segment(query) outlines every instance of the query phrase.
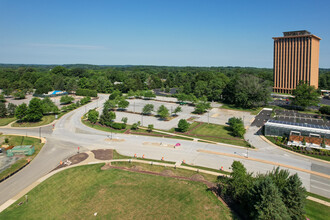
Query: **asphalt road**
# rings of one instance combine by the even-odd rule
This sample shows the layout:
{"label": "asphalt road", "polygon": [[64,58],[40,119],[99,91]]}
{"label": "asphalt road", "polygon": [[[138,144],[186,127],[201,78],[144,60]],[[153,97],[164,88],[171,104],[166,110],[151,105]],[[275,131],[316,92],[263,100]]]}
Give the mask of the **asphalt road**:
{"label": "asphalt road", "polygon": [[[46,138],[47,142],[39,154],[30,164],[17,174],[0,184],[0,205],[7,201],[26,187],[55,168],[59,163],[77,152],[78,145],[81,151],[103,148],[110,148],[115,149],[122,154],[132,156],[135,154],[140,157],[144,154],[146,158],[155,159],[160,159],[164,156],[165,160],[174,161],[180,161],[185,160],[187,163],[202,166],[218,169],[222,167],[227,171],[234,160],[238,160],[242,162],[250,172],[259,173],[265,173],[273,169],[274,165],[258,161],[250,160],[251,158],[284,164],[289,166],[322,173],[329,175],[330,164],[302,157],[273,146],[264,141],[257,135],[258,127],[249,127],[246,137],[249,142],[258,149],[248,151],[244,148],[230,146],[223,144],[209,144],[205,143],[155,137],[140,136],[120,134],[113,134],[113,141],[107,140],[109,133],[97,130],[87,127],[81,123],[81,117],[88,110],[102,105],[102,104],[108,96],[100,95],[100,99],[65,115],[55,124],[55,128],[53,131],[52,126],[41,127],[41,136]],[[330,198],[330,183],[329,179],[294,169],[289,169],[290,173],[298,173],[303,183],[307,190]],[[0,132],[7,134],[18,134],[39,136],[39,128],[24,129],[20,128],[0,128]],[[200,150],[204,150],[226,154],[244,156],[241,158],[200,152]],[[167,147],[167,144],[174,144],[179,142],[182,145],[176,149]],[[160,143],[159,147],[145,142]],[[121,142],[115,141],[122,138]]]}

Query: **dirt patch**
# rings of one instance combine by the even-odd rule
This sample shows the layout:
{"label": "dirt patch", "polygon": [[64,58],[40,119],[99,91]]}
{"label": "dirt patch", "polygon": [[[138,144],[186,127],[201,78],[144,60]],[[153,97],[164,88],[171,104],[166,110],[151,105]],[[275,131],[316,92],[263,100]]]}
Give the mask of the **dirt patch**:
{"label": "dirt patch", "polygon": [[195,175],[191,176],[191,180],[196,181],[205,181],[205,179],[202,175],[198,174],[193,174]]}
{"label": "dirt patch", "polygon": [[[67,159],[68,160],[62,161],[61,160],[60,165],[57,166],[54,170],[55,170],[65,167],[75,164],[77,164],[87,159],[88,158],[88,154],[86,153],[80,153],[75,155],[74,155]],[[53,171],[52,169],[51,173]]]}
{"label": "dirt patch", "polygon": [[95,159],[102,160],[111,160],[113,157],[113,150],[111,149],[100,149],[96,150],[92,150],[93,154],[94,152]]}
{"label": "dirt patch", "polygon": [[81,162],[87,159],[88,158],[88,154],[86,153],[81,153],[77,154],[69,158],[68,160],[71,161],[71,164],[76,164]]}
{"label": "dirt patch", "polygon": [[174,176],[174,174],[172,170],[165,170],[161,172],[162,175],[169,176]]}
{"label": "dirt patch", "polygon": [[106,163],[105,165],[101,167],[101,170],[107,170],[111,168],[111,163]]}
{"label": "dirt patch", "polygon": [[135,171],[143,171],[143,168],[141,166],[137,166],[135,165],[131,167],[130,170]]}

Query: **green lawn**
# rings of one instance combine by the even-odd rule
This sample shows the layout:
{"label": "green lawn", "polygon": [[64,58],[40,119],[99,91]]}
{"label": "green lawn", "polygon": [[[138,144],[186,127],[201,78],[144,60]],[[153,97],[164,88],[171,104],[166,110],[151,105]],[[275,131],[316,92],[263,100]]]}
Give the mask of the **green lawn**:
{"label": "green lawn", "polygon": [[[58,173],[47,180],[28,193],[28,202],[18,206],[17,203],[25,201],[24,196],[0,214],[0,219],[102,219],[215,219],[232,219],[232,212],[226,207],[209,191],[205,185],[201,183],[165,177],[146,174],[134,173],[126,171],[112,169],[103,171],[99,169],[104,165],[97,164],[72,168]],[[97,218],[93,215],[97,212]]]}
{"label": "green lawn", "polygon": [[7,169],[1,172],[0,175],[0,179],[4,178],[5,177],[19,169],[27,163],[27,159],[28,159],[32,160],[40,151],[42,147],[45,144],[40,143],[40,139],[22,136],[15,136],[5,135],[1,135],[0,138],[0,143],[3,143],[6,137],[7,138],[9,139],[9,145],[15,145],[13,146],[22,145],[34,145],[35,147],[35,153],[31,156],[25,156],[22,158],[18,160]]}
{"label": "green lawn", "polygon": [[[198,137],[202,139],[218,142],[235,145],[246,147],[248,147],[248,144],[243,140],[245,139],[240,139],[231,135],[231,133],[229,130],[229,126],[220,125],[203,123],[202,125],[195,129],[191,131],[191,134],[195,134]],[[213,137],[206,137],[200,136],[198,135],[215,136]],[[230,138],[228,139],[223,139],[225,138]]]}
{"label": "green lawn", "polygon": [[306,203],[305,207],[306,215],[310,220],[327,220],[329,219],[330,207],[326,206],[310,200],[307,200]]}
{"label": "green lawn", "polygon": [[38,122],[26,122],[20,123],[14,122],[16,123],[12,124],[12,127],[36,127],[49,124],[55,120],[55,116],[53,115],[45,115],[47,116],[43,116],[42,120]]}
{"label": "green lawn", "polygon": [[10,117],[12,118],[0,118],[0,126],[4,126],[7,125],[12,122],[16,120],[16,118],[14,117]]}

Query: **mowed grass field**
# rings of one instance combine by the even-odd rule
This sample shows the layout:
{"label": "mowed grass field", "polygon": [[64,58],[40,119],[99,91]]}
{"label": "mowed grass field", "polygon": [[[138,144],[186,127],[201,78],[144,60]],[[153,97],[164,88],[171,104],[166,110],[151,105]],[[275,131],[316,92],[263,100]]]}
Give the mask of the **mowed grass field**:
{"label": "mowed grass field", "polygon": [[44,117],[40,120],[42,121],[36,122],[28,122],[18,123],[16,122],[12,124],[12,127],[36,127],[49,124],[53,122],[55,120],[55,116],[53,115],[45,115],[47,116],[42,116]]}
{"label": "mowed grass field", "polygon": [[[214,141],[229,144],[241,146],[246,147],[248,147],[247,143],[242,139],[232,136],[228,126],[214,124],[210,124],[204,123],[203,124],[190,132],[192,134],[199,135],[212,136],[214,137],[199,137],[202,139]],[[190,126],[195,127],[197,126],[193,124],[197,123],[195,122]]]}
{"label": "mowed grass field", "polygon": [[[21,198],[15,203],[0,214],[0,219],[115,219],[232,219],[231,211],[220,202],[202,183],[176,179],[167,177],[136,173],[113,169],[101,171],[102,164],[77,167],[65,170],[53,176],[28,193],[28,203],[24,203],[18,206],[19,202],[25,201],[25,197]],[[93,215],[97,212],[97,218]]]}
{"label": "mowed grass field", "polygon": [[329,219],[330,207],[318,203],[307,199],[305,207],[306,215],[310,220],[327,220]]}
{"label": "mowed grass field", "polygon": [[14,117],[9,117],[7,118],[0,118],[0,126],[4,126],[7,125],[12,122],[16,120],[16,118]]}

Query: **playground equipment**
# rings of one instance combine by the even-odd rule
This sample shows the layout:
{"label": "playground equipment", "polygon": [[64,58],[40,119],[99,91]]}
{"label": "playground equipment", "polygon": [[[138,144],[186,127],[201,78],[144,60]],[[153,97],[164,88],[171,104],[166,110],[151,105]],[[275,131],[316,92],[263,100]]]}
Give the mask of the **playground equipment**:
{"label": "playground equipment", "polygon": [[32,156],[35,151],[35,147],[32,145],[22,145],[20,146],[16,146],[11,149],[7,150],[7,156],[10,157],[14,156],[15,155],[25,155]]}

